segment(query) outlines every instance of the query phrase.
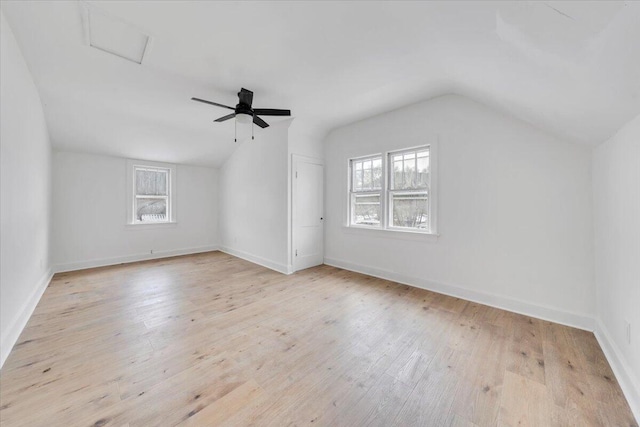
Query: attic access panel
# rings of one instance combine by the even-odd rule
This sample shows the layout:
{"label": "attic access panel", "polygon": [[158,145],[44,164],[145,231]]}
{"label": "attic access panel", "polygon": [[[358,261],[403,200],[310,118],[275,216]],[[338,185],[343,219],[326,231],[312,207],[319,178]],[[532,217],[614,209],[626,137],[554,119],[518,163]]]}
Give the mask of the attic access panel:
{"label": "attic access panel", "polygon": [[141,64],[150,42],[150,36],[142,32],[134,26],[119,19],[111,16],[100,10],[86,4],[82,4],[85,30],[85,41],[89,46],[139,64]]}

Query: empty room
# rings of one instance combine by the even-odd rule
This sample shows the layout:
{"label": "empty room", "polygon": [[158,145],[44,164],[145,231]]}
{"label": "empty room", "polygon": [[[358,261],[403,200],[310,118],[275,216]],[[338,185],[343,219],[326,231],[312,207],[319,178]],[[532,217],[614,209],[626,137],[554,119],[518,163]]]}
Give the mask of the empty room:
{"label": "empty room", "polygon": [[640,421],[640,1],[115,1],[1,0],[0,97],[0,426],[461,426],[638,426]]}

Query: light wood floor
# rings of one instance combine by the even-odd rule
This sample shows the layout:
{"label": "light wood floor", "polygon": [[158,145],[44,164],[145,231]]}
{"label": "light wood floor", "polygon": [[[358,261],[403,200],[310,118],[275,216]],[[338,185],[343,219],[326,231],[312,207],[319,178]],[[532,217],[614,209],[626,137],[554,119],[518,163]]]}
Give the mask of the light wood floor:
{"label": "light wood floor", "polygon": [[523,425],[547,426],[636,425],[609,365],[591,333],[326,266],[286,276],[216,251],[211,253],[56,275],[0,373],[0,419],[3,426],[43,426],[304,425],[349,426],[367,425],[466,426]]}

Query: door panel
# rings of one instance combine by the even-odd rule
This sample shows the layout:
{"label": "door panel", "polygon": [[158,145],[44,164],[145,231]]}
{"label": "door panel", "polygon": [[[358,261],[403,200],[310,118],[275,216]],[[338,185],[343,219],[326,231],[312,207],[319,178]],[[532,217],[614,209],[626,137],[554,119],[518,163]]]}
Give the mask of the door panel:
{"label": "door panel", "polygon": [[293,198],[292,202],[293,210],[292,220],[293,226],[293,266],[295,271],[322,264],[323,258],[323,165],[317,160],[294,156],[293,167]]}

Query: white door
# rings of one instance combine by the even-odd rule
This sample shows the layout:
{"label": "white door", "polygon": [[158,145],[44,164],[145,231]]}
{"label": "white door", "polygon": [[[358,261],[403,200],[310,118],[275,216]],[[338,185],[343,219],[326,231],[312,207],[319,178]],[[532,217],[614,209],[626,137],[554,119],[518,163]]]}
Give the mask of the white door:
{"label": "white door", "polygon": [[323,202],[323,166],[320,160],[294,155],[293,160],[293,174],[292,217],[293,269],[296,271],[322,264],[323,260],[323,225],[324,221]]}

